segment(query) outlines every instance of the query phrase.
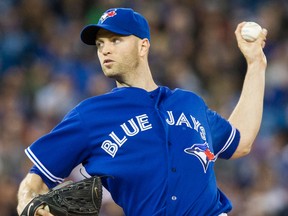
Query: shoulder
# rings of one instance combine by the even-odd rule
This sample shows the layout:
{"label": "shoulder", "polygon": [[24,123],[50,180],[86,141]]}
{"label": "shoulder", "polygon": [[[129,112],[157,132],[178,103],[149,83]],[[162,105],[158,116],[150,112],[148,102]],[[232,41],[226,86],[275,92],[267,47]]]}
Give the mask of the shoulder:
{"label": "shoulder", "polygon": [[171,97],[177,98],[177,100],[179,100],[183,102],[187,102],[198,103],[206,106],[205,100],[198,94],[194,92],[187,90],[179,88],[177,88],[173,90],[169,90],[171,91]]}
{"label": "shoulder", "polygon": [[101,95],[91,97],[84,100],[78,105],[80,106],[84,106],[95,103],[102,102],[108,102],[112,100],[116,103],[117,99],[125,100],[125,98],[131,99],[130,97],[134,95],[137,96],[142,94],[146,91],[139,88],[131,87],[121,87],[119,88],[115,88],[111,90],[111,91]]}
{"label": "shoulder", "polygon": [[109,92],[101,95],[88,98],[79,103],[75,108],[78,112],[87,114],[94,113],[103,114],[110,113],[114,113],[121,110],[127,109],[131,109],[136,106],[146,106],[149,101],[149,97],[148,93],[144,90],[139,88],[127,87],[123,87],[119,88],[114,88]]}
{"label": "shoulder", "polygon": [[173,90],[172,89],[173,93],[186,95],[186,96],[190,95],[188,96],[196,97],[202,99],[201,96],[196,93],[192,91],[179,88],[177,88]]}
{"label": "shoulder", "polygon": [[75,108],[79,110],[81,110],[87,107],[93,106],[94,107],[100,106],[104,104],[111,103],[118,97],[119,97],[119,92],[115,91],[111,91],[104,94],[90,97],[80,102]]}

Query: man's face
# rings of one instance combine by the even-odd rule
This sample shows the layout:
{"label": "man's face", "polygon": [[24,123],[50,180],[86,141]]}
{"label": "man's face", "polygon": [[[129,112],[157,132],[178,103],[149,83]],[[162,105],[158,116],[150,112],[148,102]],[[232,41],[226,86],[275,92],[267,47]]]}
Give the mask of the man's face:
{"label": "man's face", "polygon": [[100,63],[103,71],[106,76],[111,78],[120,79],[125,77],[133,73],[139,64],[139,38],[132,35],[128,36],[124,36],[112,33],[101,28],[97,34],[96,41],[97,52]]}

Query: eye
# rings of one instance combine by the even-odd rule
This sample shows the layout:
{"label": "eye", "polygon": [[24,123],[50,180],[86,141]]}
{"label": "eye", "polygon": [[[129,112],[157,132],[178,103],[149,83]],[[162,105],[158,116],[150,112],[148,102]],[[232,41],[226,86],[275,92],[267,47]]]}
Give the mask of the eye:
{"label": "eye", "polygon": [[114,44],[117,44],[121,42],[120,38],[116,37],[118,38],[113,38],[112,41]]}
{"label": "eye", "polygon": [[103,42],[99,41],[96,41],[96,46],[98,49],[102,47],[103,47]]}

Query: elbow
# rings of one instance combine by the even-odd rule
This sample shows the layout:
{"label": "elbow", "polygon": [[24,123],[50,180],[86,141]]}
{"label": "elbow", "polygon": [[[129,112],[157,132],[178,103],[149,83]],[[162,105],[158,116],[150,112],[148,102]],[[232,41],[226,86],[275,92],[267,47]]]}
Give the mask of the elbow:
{"label": "elbow", "polygon": [[238,145],[241,145],[242,156],[246,156],[247,155],[251,152],[253,143],[254,143],[255,138],[254,136],[248,139],[240,139],[240,144]]}
{"label": "elbow", "polygon": [[240,132],[240,139],[239,144],[234,154],[233,153],[233,158],[239,158],[247,155],[252,151],[252,147],[258,133],[258,130],[254,129],[256,130],[249,129],[251,130],[248,130],[249,134],[248,132],[247,134],[247,130],[239,130]]}
{"label": "elbow", "polygon": [[244,156],[248,155],[251,151],[252,149],[252,144],[253,143],[249,144],[242,149],[241,151],[241,155]]}
{"label": "elbow", "polygon": [[234,159],[235,159],[243,157],[247,155],[251,152],[252,148],[252,146],[253,142],[249,142],[241,141],[240,142],[235,152],[232,157]]}

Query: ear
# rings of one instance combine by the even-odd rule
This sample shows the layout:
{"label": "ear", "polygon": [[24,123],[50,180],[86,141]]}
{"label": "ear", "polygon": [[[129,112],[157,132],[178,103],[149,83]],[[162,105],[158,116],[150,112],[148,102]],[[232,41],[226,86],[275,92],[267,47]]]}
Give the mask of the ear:
{"label": "ear", "polygon": [[145,39],[140,40],[139,44],[140,56],[147,56],[149,52],[150,44],[149,40],[145,38]]}

